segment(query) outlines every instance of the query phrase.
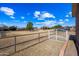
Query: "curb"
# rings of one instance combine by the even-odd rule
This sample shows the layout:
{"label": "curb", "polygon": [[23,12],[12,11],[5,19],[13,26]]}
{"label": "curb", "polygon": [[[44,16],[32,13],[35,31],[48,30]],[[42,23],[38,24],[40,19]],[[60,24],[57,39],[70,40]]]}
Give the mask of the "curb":
{"label": "curb", "polygon": [[68,44],[68,40],[67,42],[66,40],[63,46],[60,51],[59,56],[64,56],[64,54]]}

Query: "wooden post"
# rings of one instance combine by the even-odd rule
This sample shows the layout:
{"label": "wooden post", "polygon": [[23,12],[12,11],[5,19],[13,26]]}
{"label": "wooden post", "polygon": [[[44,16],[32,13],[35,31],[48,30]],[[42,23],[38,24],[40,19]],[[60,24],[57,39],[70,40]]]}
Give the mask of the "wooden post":
{"label": "wooden post", "polygon": [[14,42],[15,46],[14,44],[15,49],[14,47],[16,53],[16,35],[14,38]]}
{"label": "wooden post", "polygon": [[68,30],[66,30],[66,41],[70,40],[69,39]]}
{"label": "wooden post", "polygon": [[40,43],[40,33],[38,33],[38,39]]}
{"label": "wooden post", "polygon": [[57,34],[58,36],[57,32],[57,28],[56,31],[56,41],[58,39]]}
{"label": "wooden post", "polygon": [[51,35],[50,34],[50,30],[48,30],[48,38],[49,40]]}

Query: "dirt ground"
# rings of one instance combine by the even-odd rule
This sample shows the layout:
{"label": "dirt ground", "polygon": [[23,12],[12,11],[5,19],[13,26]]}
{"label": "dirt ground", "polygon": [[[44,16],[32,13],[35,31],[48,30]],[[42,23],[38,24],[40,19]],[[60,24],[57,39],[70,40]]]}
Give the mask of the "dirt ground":
{"label": "dirt ground", "polygon": [[8,36],[12,36],[21,35],[28,34],[37,33],[44,32],[48,32],[48,30],[38,30],[36,31],[7,31],[6,34]]}
{"label": "dirt ground", "polygon": [[47,40],[43,42],[33,46],[27,49],[25,49],[22,51],[15,53],[14,56],[58,56],[61,48],[62,48],[62,47],[64,43],[65,42],[59,41],[51,40]]}
{"label": "dirt ground", "polygon": [[[54,55],[56,55],[54,56],[58,55],[61,48],[64,42],[65,41],[53,41],[56,39],[53,38],[52,40],[48,40],[48,34],[48,30],[42,30],[38,31],[30,31],[32,32],[26,31],[12,31],[6,32],[7,34],[5,35],[9,36],[13,36],[20,35],[29,34],[36,33],[41,33],[41,34],[40,35],[40,37],[45,36],[47,37],[44,37],[39,40],[39,38],[38,40],[39,34],[30,35],[26,36],[22,36],[16,37],[16,42],[18,45],[16,45],[16,51],[23,49],[29,46],[39,42],[40,41],[46,40],[48,41],[43,42],[29,48],[15,54],[13,55],[30,55],[28,56],[33,55],[33,56],[36,55],[42,55],[40,56],[45,55],[51,55],[49,56]],[[15,37],[11,37],[11,38],[0,39],[0,48],[2,48],[10,45],[14,45],[15,43],[15,39],[14,41]],[[11,53],[15,52],[15,46],[12,46],[4,49],[0,49],[0,55],[7,55]],[[76,33],[74,32],[69,32],[69,35],[74,34]],[[58,34],[61,35],[59,34],[63,35],[63,32],[59,32]],[[33,40],[33,41],[26,42],[24,41],[29,41],[27,40]],[[17,43],[20,43],[23,42],[25,43],[19,44]],[[40,32],[46,32],[44,33],[43,33]],[[37,40],[34,40],[35,38]]]}

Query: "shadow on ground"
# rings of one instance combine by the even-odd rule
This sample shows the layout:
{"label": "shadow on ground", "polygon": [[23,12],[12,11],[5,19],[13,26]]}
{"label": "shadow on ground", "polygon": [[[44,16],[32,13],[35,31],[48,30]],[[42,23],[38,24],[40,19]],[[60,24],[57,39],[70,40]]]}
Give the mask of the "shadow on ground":
{"label": "shadow on ground", "polygon": [[77,40],[76,35],[70,35],[69,38],[70,41],[71,39],[74,43],[77,51],[77,55],[79,56],[79,52],[78,47],[76,41],[77,43]]}

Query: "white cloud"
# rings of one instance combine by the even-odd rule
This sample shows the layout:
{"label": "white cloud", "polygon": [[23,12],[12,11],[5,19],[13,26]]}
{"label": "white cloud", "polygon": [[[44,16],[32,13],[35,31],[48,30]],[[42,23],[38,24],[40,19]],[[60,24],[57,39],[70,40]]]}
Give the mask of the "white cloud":
{"label": "white cloud", "polygon": [[8,1],[4,0],[0,0],[0,2],[5,3],[6,2],[10,2],[12,0],[6,0]]}
{"label": "white cloud", "polygon": [[72,12],[70,10],[69,15],[72,16]]}
{"label": "white cloud", "polygon": [[69,19],[65,19],[65,21],[69,21]]}
{"label": "white cloud", "polygon": [[15,19],[15,17],[14,16],[10,16],[10,18]]}
{"label": "white cloud", "polygon": [[55,21],[45,21],[45,25],[48,26],[52,26],[57,22]]}
{"label": "white cloud", "polygon": [[59,21],[63,21],[63,19],[59,19]]}
{"label": "white cloud", "polygon": [[42,14],[42,18],[55,18],[55,16],[47,12]]}
{"label": "white cloud", "polygon": [[69,12],[68,13],[65,17],[72,17],[72,12],[71,11]]}
{"label": "white cloud", "polygon": [[17,23],[21,22],[18,20],[12,20],[13,22]]}
{"label": "white cloud", "polygon": [[64,16],[67,17],[69,17],[69,15]]}
{"label": "white cloud", "polygon": [[62,21],[60,22],[58,23],[60,24],[64,24],[64,22]]}
{"label": "white cloud", "polygon": [[0,7],[0,11],[4,12],[5,14],[9,16],[13,16],[15,12],[14,11],[13,9],[6,7]]}
{"label": "white cloud", "polygon": [[34,12],[34,17],[38,19],[39,20],[44,20],[46,18],[57,18],[52,14],[47,12],[41,11],[43,12],[37,11]]}
{"label": "white cloud", "polygon": [[64,24],[64,23],[63,19],[59,19],[58,25],[59,24]]}
{"label": "white cloud", "polygon": [[4,22],[1,24],[7,25],[9,25],[5,22]]}
{"label": "white cloud", "polygon": [[56,21],[50,20],[46,20],[48,21],[40,22],[35,23],[38,25],[49,26],[50,27],[55,25],[56,23]]}
{"label": "white cloud", "polygon": [[65,17],[72,17],[72,12],[71,11],[69,12],[68,13]]}
{"label": "white cloud", "polygon": [[27,21],[24,21],[24,23],[27,23]]}
{"label": "white cloud", "polygon": [[35,11],[34,14],[35,18],[39,17],[40,15],[40,11]]}
{"label": "white cloud", "polygon": [[21,19],[24,19],[26,17],[22,16],[21,15]]}

